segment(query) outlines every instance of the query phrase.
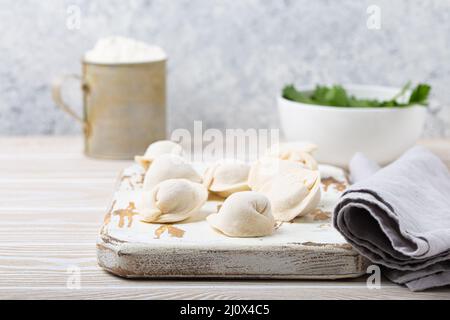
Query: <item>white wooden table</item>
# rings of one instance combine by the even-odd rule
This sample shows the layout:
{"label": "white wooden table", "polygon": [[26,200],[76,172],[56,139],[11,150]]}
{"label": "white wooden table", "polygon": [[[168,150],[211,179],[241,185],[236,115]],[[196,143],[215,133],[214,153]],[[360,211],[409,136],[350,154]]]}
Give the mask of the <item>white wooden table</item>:
{"label": "white wooden table", "polygon": [[[219,281],[203,280],[199,281],[167,280],[125,280],[107,273],[97,266],[95,245],[97,233],[110,200],[116,178],[120,170],[130,163],[125,161],[104,161],[89,159],[82,155],[82,139],[78,137],[22,137],[18,138],[0,138],[0,299],[64,299],[68,298],[113,299],[321,299],[358,299],[362,298],[385,299],[450,299],[450,288],[417,293],[412,293],[402,287],[383,280],[381,289],[367,289],[365,277],[351,280],[331,281]],[[438,154],[450,167],[450,141],[435,140],[422,142]]]}

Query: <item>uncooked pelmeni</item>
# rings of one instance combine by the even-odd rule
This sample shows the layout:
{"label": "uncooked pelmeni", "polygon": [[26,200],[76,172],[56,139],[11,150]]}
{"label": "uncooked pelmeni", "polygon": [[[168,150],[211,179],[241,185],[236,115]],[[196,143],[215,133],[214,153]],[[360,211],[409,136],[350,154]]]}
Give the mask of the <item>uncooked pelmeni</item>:
{"label": "uncooked pelmeni", "polygon": [[209,167],[206,171],[203,178],[203,183],[208,190],[222,197],[227,197],[236,192],[251,190],[248,184],[248,178],[250,166],[244,162],[231,160],[223,160]]}
{"label": "uncooked pelmeni", "polygon": [[139,209],[139,213],[142,221],[156,223],[170,223],[182,221],[190,217],[198,211],[203,206],[207,199],[208,195],[206,188],[201,184],[192,182],[185,179],[170,179],[162,182],[155,186],[152,190],[143,192],[142,199],[142,204]]}
{"label": "uncooked pelmeni", "polygon": [[178,144],[172,141],[168,140],[161,140],[153,143],[149,145],[144,155],[140,156],[135,156],[135,161],[147,170],[150,165],[155,158],[164,154],[172,154],[180,156],[183,154],[183,148]]}
{"label": "uncooked pelmeni", "polygon": [[186,179],[197,183],[201,183],[202,179],[192,166],[179,156],[171,154],[165,154],[158,157],[154,160],[149,168],[146,173],[144,178],[143,189],[146,190],[150,190],[154,187],[159,183],[165,180],[172,179]]}
{"label": "uncooked pelmeni", "polygon": [[303,164],[295,161],[286,160],[282,160],[278,158],[274,157],[266,157],[262,157],[251,165],[248,178],[248,184],[252,191],[259,191],[265,183],[271,180],[278,175],[283,174],[287,174],[291,172],[296,172],[300,170],[304,169]]}
{"label": "uncooked pelmeni", "polygon": [[320,200],[321,195],[320,188],[320,175],[318,170],[302,169],[298,171],[282,174],[276,176],[271,180],[266,183],[260,188],[260,192],[268,197],[272,206],[272,211],[273,215],[277,221],[290,221],[297,217],[303,216],[314,210],[317,206]]}
{"label": "uncooked pelmeni", "polygon": [[320,200],[320,174],[318,170],[311,170],[306,168],[299,162],[288,160],[281,160],[276,158],[266,157],[254,163],[251,167],[249,175],[249,185],[252,190],[260,192],[268,197],[272,206],[272,211],[273,215],[277,221],[290,221],[296,218],[307,214],[316,208]]}
{"label": "uncooked pelmeni", "polygon": [[311,154],[318,148],[315,144],[307,142],[291,142],[285,143],[276,144],[270,147],[265,155],[271,157],[276,157],[283,160],[289,160],[299,162],[303,164],[305,168],[313,170],[317,170],[318,166],[317,162]]}
{"label": "uncooked pelmeni", "polygon": [[275,221],[271,211],[271,206],[268,198],[261,193],[250,191],[236,192],[226,199],[217,214],[210,214],[207,218],[208,223],[215,229],[228,236],[233,237],[259,237],[271,235],[275,228]]}

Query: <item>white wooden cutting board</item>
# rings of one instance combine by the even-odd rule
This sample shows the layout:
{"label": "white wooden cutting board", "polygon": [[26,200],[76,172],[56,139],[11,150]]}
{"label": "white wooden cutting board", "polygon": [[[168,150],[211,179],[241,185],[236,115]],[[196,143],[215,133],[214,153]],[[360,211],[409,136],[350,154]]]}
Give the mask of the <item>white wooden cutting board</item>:
{"label": "white wooden cutting board", "polygon": [[[109,211],[106,215],[97,241],[97,254],[99,265],[105,269],[117,275],[130,278],[280,278],[313,279],[332,279],[356,277],[365,273],[368,262],[356,252],[332,226],[330,220],[332,210],[340,194],[345,190],[347,183],[346,175],[341,169],[324,165],[320,166],[322,178],[322,199],[316,211],[291,223],[282,223],[272,236],[260,238],[229,238],[213,230],[204,219],[209,213],[216,212],[221,202],[217,199],[210,199],[196,216],[180,223],[170,225],[145,223],[140,221],[136,208],[139,204],[144,172],[140,166],[134,165],[125,170],[122,174]],[[197,166],[199,172],[205,169],[201,166]]]}

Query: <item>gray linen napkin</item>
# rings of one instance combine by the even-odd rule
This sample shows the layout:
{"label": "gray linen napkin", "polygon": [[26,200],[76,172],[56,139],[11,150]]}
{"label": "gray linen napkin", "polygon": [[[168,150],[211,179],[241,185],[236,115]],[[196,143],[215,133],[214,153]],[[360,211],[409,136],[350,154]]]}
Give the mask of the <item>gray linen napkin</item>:
{"label": "gray linen napkin", "polygon": [[386,267],[383,274],[396,283],[404,284],[413,291],[418,291],[450,284],[450,174],[443,162],[436,156],[423,147],[413,147],[396,161],[381,169],[361,154],[357,154],[350,164],[350,174],[355,183],[344,193],[334,210],[333,223],[335,227],[359,253],[375,263]]}

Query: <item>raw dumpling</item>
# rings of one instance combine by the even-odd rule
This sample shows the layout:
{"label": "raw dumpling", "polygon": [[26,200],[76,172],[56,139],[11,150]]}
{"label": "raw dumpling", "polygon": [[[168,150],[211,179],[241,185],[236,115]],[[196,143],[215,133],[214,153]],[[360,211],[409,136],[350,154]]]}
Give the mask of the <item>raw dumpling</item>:
{"label": "raw dumpling", "polygon": [[143,191],[142,205],[139,211],[142,220],[146,222],[161,223],[169,223],[182,221],[190,217],[200,209],[206,201],[208,196],[206,188],[201,184],[192,182],[185,179],[170,179],[160,183],[151,190]]}
{"label": "raw dumpling", "polygon": [[268,197],[272,206],[272,211],[276,221],[290,221],[297,217],[303,216],[314,210],[317,206],[320,200],[321,195],[320,190],[320,179],[319,172],[306,169],[301,171],[287,174],[281,174],[276,176],[269,182],[263,185],[260,192]]}
{"label": "raw dumpling", "polygon": [[271,212],[271,206],[268,198],[261,193],[250,191],[233,193],[231,196],[226,199],[217,214],[211,214],[206,218],[210,225],[215,229],[230,237],[260,237],[272,234],[275,228],[275,221]]}
{"label": "raw dumpling", "polygon": [[135,161],[147,170],[148,168],[155,158],[164,154],[172,154],[181,156],[183,154],[183,150],[181,146],[173,141],[167,140],[162,140],[153,143],[149,146],[143,156],[135,156]]}
{"label": "raw dumpling", "polygon": [[294,161],[286,160],[280,160],[272,158],[264,158],[252,165],[249,176],[249,184],[252,189],[260,192],[268,197],[272,206],[272,211],[273,215],[277,221],[290,221],[297,217],[305,215],[316,208],[320,200],[320,174],[318,170],[311,170],[304,168],[302,164]]}
{"label": "raw dumpling", "polygon": [[193,167],[182,158],[178,156],[171,154],[165,154],[158,157],[152,162],[152,164],[145,174],[144,181],[143,190],[150,190],[154,187],[159,183],[165,180],[172,179],[186,179],[198,183],[202,182],[200,175],[195,171]]}
{"label": "raw dumpling", "polygon": [[290,142],[288,143],[284,143],[272,145],[267,152],[266,156],[278,158],[282,160],[289,160],[298,162],[302,163],[304,167],[313,170],[317,170],[318,166],[317,162],[311,154],[317,149],[317,145],[307,142]]}
{"label": "raw dumpling", "polygon": [[225,161],[219,162],[208,168],[204,175],[203,183],[208,190],[222,197],[227,197],[236,192],[251,190],[247,183],[250,167],[250,166],[242,161]]}
{"label": "raw dumpling", "polygon": [[292,172],[296,172],[300,170],[304,169],[304,167],[301,163],[293,161],[287,160],[281,160],[277,158],[273,157],[263,157],[251,165],[248,178],[248,184],[253,191],[260,191],[260,190],[264,184],[273,179],[278,175],[282,174],[286,174]]}

